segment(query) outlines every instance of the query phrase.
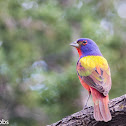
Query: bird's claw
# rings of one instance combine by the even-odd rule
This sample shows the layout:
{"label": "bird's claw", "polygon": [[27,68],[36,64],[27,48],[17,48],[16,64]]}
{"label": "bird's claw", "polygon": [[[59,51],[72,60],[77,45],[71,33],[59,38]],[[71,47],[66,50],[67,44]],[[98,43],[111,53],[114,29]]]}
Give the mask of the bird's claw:
{"label": "bird's claw", "polygon": [[88,108],[88,106],[86,105],[84,105],[83,110],[86,108]]}

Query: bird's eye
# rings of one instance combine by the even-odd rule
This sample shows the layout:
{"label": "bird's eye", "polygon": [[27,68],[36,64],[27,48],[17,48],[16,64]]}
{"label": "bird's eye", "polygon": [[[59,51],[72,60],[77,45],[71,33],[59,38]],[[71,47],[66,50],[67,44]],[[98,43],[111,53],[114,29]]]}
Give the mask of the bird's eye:
{"label": "bird's eye", "polygon": [[83,43],[83,45],[86,45],[87,44],[87,40],[84,40]]}

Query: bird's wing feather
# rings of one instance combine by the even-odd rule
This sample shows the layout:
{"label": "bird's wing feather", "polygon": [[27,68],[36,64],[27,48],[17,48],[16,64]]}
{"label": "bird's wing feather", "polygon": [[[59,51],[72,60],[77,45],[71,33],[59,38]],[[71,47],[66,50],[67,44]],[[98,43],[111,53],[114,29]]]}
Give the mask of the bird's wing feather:
{"label": "bird's wing feather", "polygon": [[86,56],[88,57],[84,57],[79,60],[77,64],[77,70],[78,76],[80,76],[83,81],[90,86],[94,88],[100,92],[105,96],[107,95],[111,87],[111,79],[110,70],[107,62],[105,58],[100,56]]}

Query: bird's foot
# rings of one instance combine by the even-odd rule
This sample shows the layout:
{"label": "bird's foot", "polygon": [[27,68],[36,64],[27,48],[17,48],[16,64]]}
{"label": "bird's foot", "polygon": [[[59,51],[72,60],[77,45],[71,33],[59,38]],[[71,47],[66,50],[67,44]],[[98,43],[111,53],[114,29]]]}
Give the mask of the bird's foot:
{"label": "bird's foot", "polygon": [[89,107],[86,105],[84,105],[83,110],[87,108]]}

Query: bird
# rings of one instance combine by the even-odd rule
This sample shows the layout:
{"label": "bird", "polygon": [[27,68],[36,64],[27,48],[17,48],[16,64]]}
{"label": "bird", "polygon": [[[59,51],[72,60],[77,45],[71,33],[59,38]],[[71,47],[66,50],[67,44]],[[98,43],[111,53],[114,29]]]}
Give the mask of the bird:
{"label": "bird", "polygon": [[99,49],[99,48],[95,42],[91,39],[87,38],[80,38],[70,44],[72,46],[76,48],[78,52],[79,56],[79,59],[77,63],[76,68],[77,74],[82,85],[88,92],[89,94],[87,101],[85,105],[86,106],[89,99],[90,95],[92,95],[92,97],[94,105],[94,113],[93,113],[95,121],[102,121],[107,122],[111,120],[112,118],[109,108],[108,104],[109,102],[109,96],[108,94],[111,88],[112,83],[111,80],[111,75],[110,68],[107,61],[103,56]]}

